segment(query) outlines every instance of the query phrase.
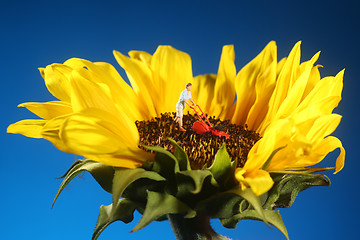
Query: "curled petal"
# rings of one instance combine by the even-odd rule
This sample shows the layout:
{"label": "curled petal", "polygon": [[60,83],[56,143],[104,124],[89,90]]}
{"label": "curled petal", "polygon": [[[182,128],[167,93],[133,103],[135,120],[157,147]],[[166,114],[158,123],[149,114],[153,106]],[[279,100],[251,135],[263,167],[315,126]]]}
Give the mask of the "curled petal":
{"label": "curled petal", "polygon": [[259,196],[266,192],[270,190],[274,183],[269,173],[266,171],[260,169],[255,171],[248,172],[243,169],[237,168],[235,172],[235,177],[238,182],[239,182],[242,189],[249,187],[250,187],[255,194],[255,195]]}
{"label": "curled petal", "polygon": [[339,173],[337,172],[341,171],[344,166],[345,156],[345,150],[341,142],[338,138],[331,136],[325,138],[315,147],[314,152],[316,152],[323,156],[323,158],[330,152],[331,152],[338,148],[340,149],[340,153],[336,161],[336,165],[334,174]]}

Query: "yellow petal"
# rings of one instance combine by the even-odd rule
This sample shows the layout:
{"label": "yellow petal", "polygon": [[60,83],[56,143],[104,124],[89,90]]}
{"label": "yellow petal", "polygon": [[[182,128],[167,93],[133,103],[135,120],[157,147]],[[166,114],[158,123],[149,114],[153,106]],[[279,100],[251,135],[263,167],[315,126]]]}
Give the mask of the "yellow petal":
{"label": "yellow petal", "polygon": [[290,87],[287,95],[284,99],[280,104],[278,109],[275,115],[272,119],[272,121],[290,116],[298,106],[302,98],[304,92],[307,85],[308,81],[313,65],[317,60],[319,56],[320,53],[316,53],[310,61],[308,61],[306,65],[303,73],[298,78],[294,80],[293,86]]}
{"label": "yellow petal", "polygon": [[203,75],[200,75],[195,77],[193,86],[192,95],[196,102],[199,106],[201,106],[202,110],[207,113],[211,116],[213,115],[210,111],[212,103],[212,101],[214,97],[214,88],[216,79],[216,75],[214,74],[207,74]]}
{"label": "yellow petal", "polygon": [[[254,171],[261,168],[274,151],[279,148],[285,147],[289,144],[289,140],[293,133],[293,126],[288,119],[282,119],[276,121],[269,125],[264,134],[262,138],[253,146],[249,152],[248,159],[243,168],[250,171]],[[283,149],[279,151],[284,151]]]}
{"label": "yellow petal", "polygon": [[236,169],[235,176],[235,177],[239,183],[240,182],[243,186],[248,187],[250,187],[255,194],[255,195],[259,196],[266,192],[270,190],[274,183],[270,175],[267,171],[261,170],[261,169],[250,172],[244,171],[241,169]]}
{"label": "yellow petal", "polygon": [[298,108],[296,112],[292,116],[296,124],[299,124],[308,120],[317,118],[323,115],[326,115],[332,112],[333,109],[337,106],[341,99],[341,97],[337,96],[330,96],[322,99],[318,101],[311,102],[306,108],[302,108],[302,110],[298,110],[301,108]]}
{"label": "yellow petal", "polygon": [[116,167],[135,168],[142,166],[143,163],[147,160],[153,160],[154,156],[155,155],[144,151],[140,149],[133,149],[130,151],[122,152],[122,154],[97,154],[95,155],[87,154],[86,157],[95,161],[101,162],[101,163],[112,166]]}
{"label": "yellow petal", "polygon": [[261,89],[266,89],[267,84],[271,86],[275,79],[273,75],[268,76],[271,78],[259,79],[259,77],[273,64],[277,61],[276,44],[272,41],[264,48],[262,52],[243,68],[239,72],[236,77],[235,82],[235,88],[237,96],[236,105],[236,109],[232,119],[232,122],[237,124],[244,125],[248,117],[249,112],[256,100],[256,90],[255,86],[258,81],[270,81],[264,85],[259,84],[258,87],[265,86]]}
{"label": "yellow petal", "polygon": [[279,76],[287,60],[287,57],[285,57],[281,59],[277,64],[276,69],[276,73],[277,77]]}
{"label": "yellow petal", "polygon": [[217,117],[221,119],[230,119],[233,114],[233,105],[235,98],[235,91],[233,87],[235,79],[236,73],[236,68],[234,63],[235,57],[234,49],[233,45],[227,45],[223,46],[218,72],[215,83],[214,90],[214,94],[211,107],[209,114]]}
{"label": "yellow petal", "polygon": [[135,51],[133,50],[128,53],[131,58],[134,59],[138,60],[150,66],[152,57],[152,55],[146,52],[142,51]]}
{"label": "yellow petal", "polygon": [[313,67],[310,74],[307,84],[307,85],[304,91],[303,96],[301,101],[303,101],[303,100],[312,90],[320,80],[321,78],[320,73],[318,69],[319,67],[323,67],[320,65],[316,65],[318,66]]}
{"label": "yellow petal", "polygon": [[41,133],[42,129],[46,122],[45,120],[34,120],[26,119],[28,120],[23,120],[15,123],[8,126],[7,131],[7,133],[21,134],[28,137],[35,138],[41,138],[43,137]]}
{"label": "yellow petal", "polygon": [[159,98],[155,104],[157,108],[157,112],[171,112],[175,110],[176,104],[179,98],[181,91],[185,89],[187,83],[192,82],[192,70],[191,59],[189,55],[185,53],[175,49],[170,46],[159,46],[153,56],[151,62],[151,68],[153,72],[154,88],[159,89]]}
{"label": "yellow petal", "polygon": [[70,115],[62,115],[58,117],[52,119],[46,122],[46,123],[42,129],[41,133],[43,138],[49,141],[57,148],[62,151],[69,153],[73,153],[64,143],[61,139],[60,136],[60,129],[63,123],[68,117],[72,115],[73,114],[68,114]]}
{"label": "yellow petal", "polygon": [[338,138],[331,136],[329,136],[322,140],[322,141],[314,150],[314,152],[316,152],[324,156],[325,157],[328,153],[333,151],[338,148],[340,148],[340,153],[336,161],[336,166],[334,174],[339,173],[337,172],[341,171],[344,166],[345,156],[345,150],[341,142]]}
{"label": "yellow petal", "polygon": [[125,56],[119,52],[113,50],[113,53],[120,66],[125,70],[132,87],[134,90],[141,104],[146,111],[143,115],[142,119],[137,120],[147,120],[153,117],[160,115],[160,113],[157,113],[155,105],[158,104],[157,98],[159,94],[159,89],[155,88],[152,81],[152,73],[149,67],[144,63],[138,60],[129,58]]}
{"label": "yellow petal", "polygon": [[19,105],[19,107],[24,107],[35,114],[41,118],[49,120],[50,119],[57,117],[61,115],[65,115],[71,113],[72,113],[72,109],[71,105],[65,102],[58,101],[54,101],[52,102],[42,103],[32,102],[24,103]]}
{"label": "yellow petal", "polygon": [[108,112],[98,109],[88,109],[78,113],[74,114],[68,117],[63,123],[60,130],[60,137],[64,144],[75,153],[79,155],[92,154],[109,154],[121,151],[127,151],[127,149],[132,148],[137,149],[138,146],[139,136],[135,123],[124,116],[120,122],[115,116]]}
{"label": "yellow petal", "polygon": [[[334,96],[341,97],[341,94],[343,86],[343,78],[344,70],[343,70],[338,73],[336,77],[328,77],[321,79],[299,105],[298,110],[299,111],[306,108],[313,103],[320,101],[325,98],[329,97],[330,96]],[[332,112],[333,108],[337,106],[338,105],[335,105],[327,111],[328,114]]]}
{"label": "yellow petal", "polygon": [[336,129],[339,124],[341,120],[342,116],[335,114],[328,114],[330,115],[325,115],[320,117],[316,119],[309,132],[307,133],[307,137],[311,142],[315,142],[320,140],[332,133]]}
{"label": "yellow petal", "polygon": [[106,110],[110,112],[116,112],[116,108],[114,102],[112,101],[109,86],[103,84],[101,85],[90,80],[91,78],[87,73],[85,69],[82,71],[74,71],[73,76],[71,82],[72,92],[71,90],[72,105],[75,112],[79,112],[85,109],[92,108],[96,108]]}
{"label": "yellow petal", "polygon": [[345,155],[345,151],[340,140],[335,137],[331,136],[330,136],[323,139],[313,148],[311,154],[307,157],[300,160],[302,161],[293,162],[292,166],[289,167],[291,168],[304,167],[311,166],[317,164],[323,160],[327,155],[329,153],[333,151],[338,148],[340,149],[340,153],[336,161],[336,165],[334,175],[342,169],[344,165]]}
{"label": "yellow petal", "polygon": [[[285,62],[283,67],[282,67],[277,80],[275,89],[271,98],[269,102],[269,109],[268,113],[266,117],[266,122],[271,122],[271,121],[277,113],[282,103],[288,94],[290,89],[291,89],[297,78],[299,64],[300,62],[300,46],[301,42],[298,42],[293,48]],[[264,130],[264,125],[263,128]]]}
{"label": "yellow petal", "polygon": [[61,101],[70,102],[70,78],[72,70],[73,69],[69,67],[62,64],[53,64],[48,66],[44,69],[40,69],[40,72],[44,79],[49,92]]}
{"label": "yellow petal", "polygon": [[39,71],[43,79],[45,79],[45,68],[38,68]]}
{"label": "yellow petal", "polygon": [[258,79],[255,84],[256,98],[254,103],[249,111],[246,121],[246,123],[249,129],[257,131],[263,122],[268,110],[268,103],[275,87],[276,71],[276,65],[277,67],[276,58],[276,54],[275,54],[272,61],[268,67],[264,72],[259,74]]}
{"label": "yellow petal", "polygon": [[[72,75],[72,88],[79,80],[79,84],[91,85],[88,87],[95,86],[98,95],[102,91],[101,96],[107,96],[104,98],[110,99],[112,103],[111,105],[115,105],[130,115],[135,119],[140,119],[141,115],[148,114],[148,112],[144,112],[144,106],[139,101],[132,88],[124,81],[116,70],[111,64],[100,62],[93,63],[86,60],[75,58],[73,58],[68,60],[64,63],[74,68],[75,70]],[[92,95],[90,91],[81,95],[86,98],[96,98],[95,91]],[[93,83],[92,85],[89,82]]]}

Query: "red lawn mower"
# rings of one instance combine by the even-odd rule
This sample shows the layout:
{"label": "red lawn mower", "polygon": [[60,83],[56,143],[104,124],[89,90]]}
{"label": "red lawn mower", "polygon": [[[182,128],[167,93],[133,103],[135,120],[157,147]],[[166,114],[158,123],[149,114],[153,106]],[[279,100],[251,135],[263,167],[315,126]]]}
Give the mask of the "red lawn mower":
{"label": "red lawn mower", "polygon": [[[195,112],[197,116],[198,116],[200,120],[197,121],[193,124],[192,129],[198,134],[203,134],[207,132],[211,132],[214,135],[219,137],[223,137],[224,136],[227,140],[231,136],[223,131],[218,130],[214,128],[213,127],[206,116],[201,109],[199,105],[194,105],[196,106],[190,106]],[[199,107],[198,108],[202,114],[203,115],[199,115],[195,108],[197,107]],[[207,123],[206,124],[203,118],[206,119]]]}

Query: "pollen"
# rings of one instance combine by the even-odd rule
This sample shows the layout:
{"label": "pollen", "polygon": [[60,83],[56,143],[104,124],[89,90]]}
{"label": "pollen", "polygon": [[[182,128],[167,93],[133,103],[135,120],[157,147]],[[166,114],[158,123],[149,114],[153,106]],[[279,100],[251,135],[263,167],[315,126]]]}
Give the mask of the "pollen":
{"label": "pollen", "polygon": [[187,154],[192,169],[202,169],[208,167],[210,167],[213,162],[215,155],[221,146],[226,142],[226,148],[231,160],[237,162],[237,167],[243,167],[246,161],[248,153],[255,143],[260,139],[260,135],[254,131],[248,130],[246,125],[244,126],[232,124],[227,120],[223,121],[214,117],[209,117],[209,120],[213,127],[217,129],[225,132],[230,135],[230,139],[213,135],[210,131],[203,134],[197,134],[192,129],[192,125],[199,120],[197,117],[191,114],[184,114],[183,119],[183,127],[187,130],[184,132],[178,131],[178,124],[174,122],[175,112],[171,113],[164,113],[160,116],[147,121],[137,121],[135,122],[139,132],[140,140],[139,147],[145,150],[142,146],[160,146],[172,152],[174,151],[174,147],[168,139],[170,138],[176,141],[178,145],[182,147]]}

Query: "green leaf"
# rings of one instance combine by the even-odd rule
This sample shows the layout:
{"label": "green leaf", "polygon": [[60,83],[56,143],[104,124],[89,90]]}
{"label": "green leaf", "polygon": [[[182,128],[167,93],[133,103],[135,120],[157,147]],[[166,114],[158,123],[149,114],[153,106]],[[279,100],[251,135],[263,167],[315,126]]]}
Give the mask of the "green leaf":
{"label": "green leaf", "polygon": [[134,228],[131,232],[137,231],[143,228],[149,224],[153,221],[167,214],[172,214],[185,213],[185,218],[191,218],[196,216],[196,212],[189,207],[184,203],[179,200],[173,196],[168,194],[148,191],[148,199],[145,210],[142,217],[139,222]]}
{"label": "green leaf", "polygon": [[190,163],[188,159],[188,157],[186,153],[183,148],[178,145],[176,141],[170,138],[167,139],[173,144],[175,148],[174,155],[177,160],[179,167],[181,171],[187,170],[191,170]]}
{"label": "green leaf", "polygon": [[147,170],[141,168],[131,169],[116,168],[113,180],[112,190],[113,196],[113,202],[114,206],[116,206],[125,189],[132,183],[137,180],[141,178],[145,178],[150,179],[157,181],[165,181],[165,179],[157,173],[152,171],[145,171]]}
{"label": "green leaf", "polygon": [[[231,228],[236,228],[236,225],[239,221],[247,219],[252,220],[257,220],[261,221],[263,220],[256,210],[247,210],[245,211],[240,213],[229,218],[221,219],[220,221],[224,227]],[[287,239],[289,239],[287,230],[284,224],[280,214],[279,211],[267,210],[263,210],[264,215],[270,224],[271,224],[281,231]]]}
{"label": "green leaf", "polygon": [[215,179],[219,184],[221,186],[227,189],[232,187],[235,185],[234,170],[229,155],[226,150],[226,146],[227,145],[223,144],[216,154],[215,158],[213,163],[208,169],[213,175]]}
{"label": "green leaf", "polygon": [[90,160],[84,160],[80,161],[76,161],[67,172],[67,173],[62,182],[57,192],[52,205],[54,205],[55,202],[62,191],[69,182],[75,177],[79,174],[84,171],[88,171],[100,185],[104,190],[111,193],[112,189],[112,181],[114,173],[114,168],[110,166],[106,165]]}
{"label": "green leaf", "polygon": [[229,191],[230,192],[234,193],[242,197],[248,201],[252,206],[261,218],[261,220],[267,224],[268,225],[267,219],[266,218],[264,214],[264,210],[261,203],[260,198],[255,195],[251,189],[252,188],[247,188],[244,190],[239,189],[241,188],[236,188]]}
{"label": "green leaf", "polygon": [[124,198],[119,200],[117,205],[115,208],[113,204],[111,204],[107,206],[101,205],[100,210],[98,218],[92,238],[92,240],[96,240],[99,236],[105,229],[108,226],[112,223],[119,220],[125,222],[123,223],[128,223],[132,221],[133,219],[133,214],[137,206],[137,204]]}
{"label": "green leaf", "polygon": [[[315,175],[304,173],[300,174],[300,171],[294,174],[290,174],[276,173],[272,172],[271,175],[274,181],[274,184],[267,194],[267,199],[263,207],[266,209],[285,208],[291,206],[295,200],[298,193],[310,187],[315,186],[330,186],[330,181],[327,176],[319,174]],[[319,168],[315,168],[308,171],[315,171],[319,170]]]}
{"label": "green leaf", "polygon": [[330,181],[328,177],[324,175],[289,175],[282,180],[279,185],[279,197],[276,201],[274,207],[277,208],[281,207],[282,208],[290,207],[293,203],[298,193],[310,187],[315,186],[330,186]]}
{"label": "green leaf", "polygon": [[209,198],[202,201],[197,204],[196,210],[212,218],[228,218],[234,215],[235,214],[239,213],[239,207],[240,203],[243,199],[243,198],[236,194],[232,193],[219,193],[214,195]]}

